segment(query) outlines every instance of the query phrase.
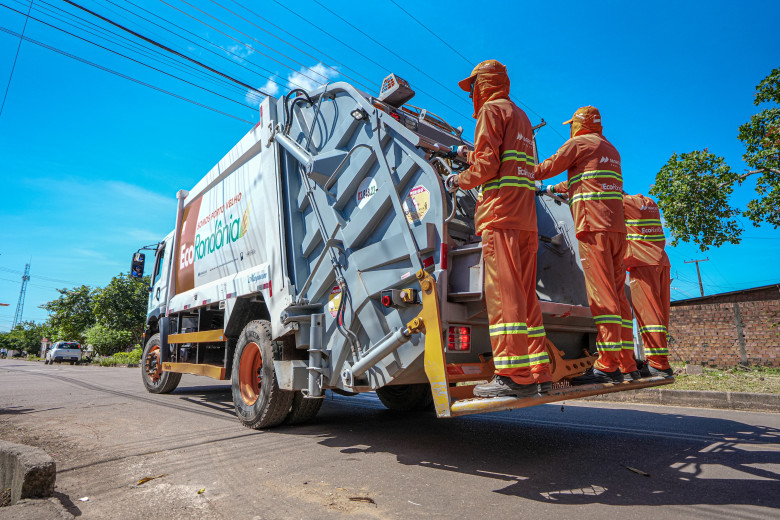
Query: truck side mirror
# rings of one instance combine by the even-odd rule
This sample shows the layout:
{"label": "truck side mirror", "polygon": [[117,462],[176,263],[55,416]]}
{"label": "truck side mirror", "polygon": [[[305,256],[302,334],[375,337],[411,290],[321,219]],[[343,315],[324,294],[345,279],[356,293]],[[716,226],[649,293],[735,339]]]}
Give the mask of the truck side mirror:
{"label": "truck side mirror", "polygon": [[137,252],[133,254],[131,265],[131,276],[134,278],[142,278],[144,273],[145,254]]}

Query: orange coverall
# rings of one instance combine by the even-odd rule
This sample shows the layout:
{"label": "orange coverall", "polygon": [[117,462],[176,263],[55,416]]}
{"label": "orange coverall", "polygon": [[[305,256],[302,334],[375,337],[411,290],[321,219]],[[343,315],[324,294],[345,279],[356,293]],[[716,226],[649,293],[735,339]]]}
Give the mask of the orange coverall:
{"label": "orange coverall", "polygon": [[622,200],[622,179],[620,156],[617,150],[603,135],[600,115],[594,107],[579,108],[571,121],[571,138],[552,156],[536,167],[536,178],[548,178],[568,170],[568,179],[554,186],[554,192],[567,193],[573,215],[590,308],[598,328],[597,347],[599,356],[594,368],[608,373],[620,369],[624,374],[637,370],[633,354],[633,341],[623,343],[623,329],[631,326],[632,322],[629,305],[624,291],[625,279],[624,257],[626,246],[626,231]]}
{"label": "orange coverall", "polygon": [[485,290],[495,374],[510,377],[516,383],[525,385],[552,381],[548,355],[545,348],[546,339],[540,306],[536,296],[538,232],[536,222],[533,141],[532,126],[526,114],[509,99],[509,80],[504,66],[495,60],[489,60],[477,66],[470,77],[461,82],[461,87],[468,92],[471,81],[475,82],[472,95],[476,120],[475,148],[467,157],[470,167],[458,175],[458,184],[463,190],[482,186],[482,196],[476,211],[475,220],[477,231],[482,237],[485,272]]}
{"label": "orange coverall", "polygon": [[628,245],[625,258],[625,263],[630,275],[631,298],[649,365],[660,370],[669,369],[667,337],[670,308],[670,263],[665,250],[665,238],[660,218],[660,212],[656,203],[648,197],[640,195],[625,195],[623,199],[627,231]]}

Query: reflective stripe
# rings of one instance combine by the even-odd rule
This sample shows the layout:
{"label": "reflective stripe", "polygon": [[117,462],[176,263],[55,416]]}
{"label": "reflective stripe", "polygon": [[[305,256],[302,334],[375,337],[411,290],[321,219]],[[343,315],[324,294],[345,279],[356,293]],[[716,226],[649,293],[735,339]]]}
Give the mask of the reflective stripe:
{"label": "reflective stripe", "polygon": [[545,337],[546,335],[543,325],[538,327],[528,327],[528,333],[529,337]]}
{"label": "reflective stripe", "polygon": [[662,226],[661,219],[626,219],[626,226],[632,226],[653,225]]}
{"label": "reflective stripe", "polygon": [[594,317],[594,321],[598,324],[610,323],[617,324],[622,324],[622,317],[617,315],[598,315]]}
{"label": "reflective stripe", "polygon": [[622,327],[627,328],[632,328],[633,330],[633,321],[631,320],[622,319]]}
{"label": "reflective stripe", "polygon": [[489,326],[490,336],[506,335],[511,334],[527,334],[527,327],[526,323],[522,322],[515,322],[511,323],[502,323]]}
{"label": "reflective stripe", "polygon": [[639,330],[640,333],[667,333],[667,327],[662,325],[647,325],[649,326],[640,327]]}
{"label": "reflective stripe", "polygon": [[571,204],[578,202],[589,200],[623,200],[621,192],[615,191],[606,191],[604,192],[591,192],[574,195],[571,199]]}
{"label": "reflective stripe", "polygon": [[508,187],[512,187],[525,188],[535,190],[535,186],[534,181],[526,177],[512,176],[504,176],[498,179],[485,182],[483,185],[483,193],[492,190]]}
{"label": "reflective stripe", "polygon": [[530,358],[529,354],[524,356],[498,356],[494,358],[494,365],[497,369],[502,368],[515,368],[530,367],[531,365]]}
{"label": "reflective stripe", "polygon": [[669,354],[668,349],[666,348],[646,348],[646,351],[645,349],[647,355],[653,355],[668,356]]}
{"label": "reflective stripe", "polygon": [[640,241],[664,241],[666,236],[662,233],[660,234],[646,234],[648,235],[640,234],[627,234],[627,240]]}
{"label": "reflective stripe", "polygon": [[549,364],[550,361],[547,352],[537,354],[533,354],[529,356],[531,366],[535,366],[545,364]]}
{"label": "reflective stripe", "polygon": [[622,349],[625,350],[633,350],[634,348],[633,342],[631,341],[623,341],[622,344]]}
{"label": "reflective stripe", "polygon": [[597,350],[600,352],[619,352],[622,348],[622,342],[600,342],[596,341]]}
{"label": "reflective stripe", "polygon": [[516,161],[523,162],[531,166],[535,166],[536,163],[533,157],[523,152],[516,150],[507,150],[502,153],[501,158],[501,162],[510,161]]}
{"label": "reflective stripe", "polygon": [[586,179],[595,178],[608,178],[617,180],[622,183],[623,179],[621,174],[610,170],[594,170],[592,171],[586,171],[572,177],[569,181],[569,186]]}

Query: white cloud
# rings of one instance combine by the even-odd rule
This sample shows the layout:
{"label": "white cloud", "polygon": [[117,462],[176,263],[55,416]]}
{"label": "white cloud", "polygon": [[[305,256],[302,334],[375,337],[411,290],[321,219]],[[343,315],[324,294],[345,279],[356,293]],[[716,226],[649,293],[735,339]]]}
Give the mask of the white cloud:
{"label": "white cloud", "polygon": [[321,63],[318,63],[311,67],[303,67],[300,71],[294,72],[288,75],[288,81],[287,85],[289,89],[299,88],[303,88],[308,91],[313,90],[339,75],[338,71],[326,66]]}
{"label": "white cloud", "polygon": [[228,47],[227,50],[230,54],[233,59],[242,58],[246,58],[254,53],[254,49],[247,45],[243,44],[235,44]]}
{"label": "white cloud", "polygon": [[[273,75],[266,83],[259,87],[259,90],[272,96],[276,96],[279,92],[280,88],[277,82],[278,78]],[[265,97],[255,91],[247,90],[245,97],[245,101],[249,104],[257,108],[264,99]]]}

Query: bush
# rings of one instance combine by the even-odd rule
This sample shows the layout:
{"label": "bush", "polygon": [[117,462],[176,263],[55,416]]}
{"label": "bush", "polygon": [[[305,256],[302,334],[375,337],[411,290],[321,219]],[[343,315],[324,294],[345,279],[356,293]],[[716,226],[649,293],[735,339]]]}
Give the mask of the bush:
{"label": "bush", "polygon": [[113,366],[122,365],[139,364],[141,359],[142,351],[140,346],[137,345],[131,352],[119,352],[109,357],[105,357],[98,360],[99,366]]}
{"label": "bush", "polygon": [[92,327],[86,331],[85,335],[87,343],[93,345],[96,354],[103,355],[111,355],[131,346],[132,344],[133,332],[124,330],[116,330],[99,324]]}

